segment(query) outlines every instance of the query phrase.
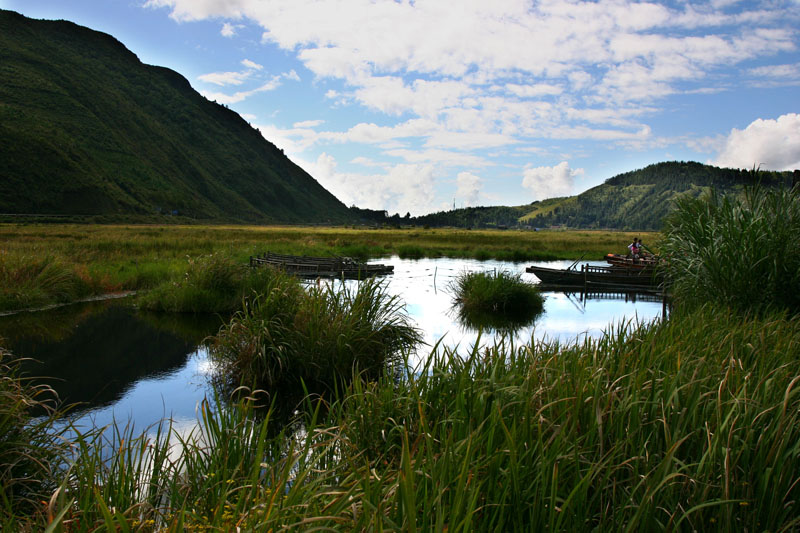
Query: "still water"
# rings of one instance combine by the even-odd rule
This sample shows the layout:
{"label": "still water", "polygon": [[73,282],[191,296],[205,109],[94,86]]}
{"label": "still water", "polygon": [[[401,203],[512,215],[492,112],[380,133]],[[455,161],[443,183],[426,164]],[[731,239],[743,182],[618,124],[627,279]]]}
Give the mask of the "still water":
{"label": "still water", "polygon": [[[145,428],[169,416],[178,425],[195,423],[198,403],[211,392],[210,384],[211,364],[202,342],[205,337],[215,334],[226,317],[165,314],[137,311],[119,300],[71,305],[51,310],[0,317],[0,337],[15,356],[36,359],[24,367],[29,376],[52,376],[47,382],[65,403],[78,404],[71,415],[79,424],[104,426],[113,422]],[[524,271],[526,264],[454,259],[403,260],[395,257],[379,262],[395,265],[394,274],[386,277],[388,291],[401,297],[414,324],[419,327],[428,346],[422,347],[412,362],[424,357],[437,341],[465,352],[478,340],[478,332],[461,326],[453,307],[453,298],[449,286],[455,275],[471,271],[507,271],[521,274],[524,280],[535,283],[538,279]],[[650,322],[661,315],[661,301],[621,296],[596,298],[560,292],[546,292],[544,313],[532,324],[515,332],[515,343],[545,340],[571,342],[586,336],[599,337],[610,325],[628,321]],[[481,345],[493,343],[495,334],[485,331],[480,338]],[[535,263],[556,268],[567,267],[570,261]]]}

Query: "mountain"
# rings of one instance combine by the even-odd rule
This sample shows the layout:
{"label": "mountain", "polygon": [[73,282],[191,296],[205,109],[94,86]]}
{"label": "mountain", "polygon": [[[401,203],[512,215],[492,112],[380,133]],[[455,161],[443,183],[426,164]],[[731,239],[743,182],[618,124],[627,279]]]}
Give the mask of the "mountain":
{"label": "mountain", "polygon": [[679,196],[688,195],[695,197],[713,188],[720,194],[741,193],[746,185],[758,182],[766,186],[791,185],[799,173],[727,169],[691,162],[663,162],[612,177],[603,183],[576,196],[548,199],[521,206],[509,207],[476,207],[436,213],[416,218],[415,223],[436,226],[445,225],[467,227],[545,227],[560,226],[585,229],[659,230],[663,219]]}
{"label": "mountain", "polygon": [[287,157],[236,113],[199,95],[181,75],[167,68],[145,65],[113,37],[66,21],[39,21],[0,9],[0,213],[91,216],[148,220],[170,214],[198,220],[266,223],[347,222],[354,219],[348,208]]}

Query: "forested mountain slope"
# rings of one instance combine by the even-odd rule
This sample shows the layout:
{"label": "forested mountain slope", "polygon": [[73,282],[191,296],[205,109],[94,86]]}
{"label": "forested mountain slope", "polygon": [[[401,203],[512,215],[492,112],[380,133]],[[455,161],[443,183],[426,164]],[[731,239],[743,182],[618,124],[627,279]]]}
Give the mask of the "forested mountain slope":
{"label": "forested mountain slope", "polygon": [[659,230],[663,219],[671,208],[676,198],[683,195],[696,196],[713,189],[722,194],[740,194],[748,183],[758,182],[767,186],[792,185],[793,173],[720,168],[693,162],[663,162],[612,177],[602,184],[576,196],[549,199],[515,207],[476,207],[437,213],[418,218],[416,222],[435,226],[442,225],[469,227],[504,226],[511,227],[519,226],[543,228],[555,226],[590,229],[596,228],[638,230]]}
{"label": "forested mountain slope", "polygon": [[232,110],[205,99],[180,74],[165,68],[141,64],[137,57],[111,36],[64,21],[39,21],[0,9],[0,213],[79,215],[137,216],[145,219],[174,214],[199,220],[245,222],[347,222],[353,219],[350,210]]}

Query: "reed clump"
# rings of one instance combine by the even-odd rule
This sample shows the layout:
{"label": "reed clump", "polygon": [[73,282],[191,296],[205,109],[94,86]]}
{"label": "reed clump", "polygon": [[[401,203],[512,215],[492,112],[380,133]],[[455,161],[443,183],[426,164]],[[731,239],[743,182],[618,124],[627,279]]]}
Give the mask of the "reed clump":
{"label": "reed clump", "polygon": [[188,259],[184,274],[174,281],[165,281],[139,298],[139,304],[142,308],[160,311],[183,312],[233,312],[241,308],[242,300],[271,286],[274,278],[281,275],[272,269],[251,268],[223,254],[211,254]]}
{"label": "reed clump", "polygon": [[[40,508],[40,500],[48,498],[57,483],[56,461],[64,451],[57,434],[52,427],[55,402],[55,394],[47,387],[35,384],[32,379],[21,376],[19,368],[21,362],[0,346],[0,525],[11,522],[15,517],[31,513]],[[41,414],[35,418],[31,413],[36,408]]]}
{"label": "reed clump", "polygon": [[65,265],[51,256],[20,256],[0,254],[0,310],[10,310],[73,301],[91,293],[94,287],[85,272],[81,273],[78,269]]}
{"label": "reed clump", "polygon": [[448,288],[453,294],[460,320],[467,326],[476,328],[487,327],[498,329],[511,328],[529,324],[544,310],[544,298],[536,286],[521,280],[521,274],[504,271],[488,272],[464,272],[455,277]]}
{"label": "reed clump", "polygon": [[747,188],[743,196],[719,196],[713,192],[697,199],[681,199],[665,222],[662,251],[667,257],[666,270],[672,294],[679,305],[700,305],[707,301],[741,310],[786,309],[795,313],[800,312],[800,253],[794,248],[800,231],[800,188],[768,188],[754,185]]}
{"label": "reed clump", "polygon": [[246,385],[273,392],[280,390],[302,391],[304,386],[311,390],[332,389],[361,371],[369,376],[379,375],[386,367],[398,362],[403,353],[414,348],[422,340],[419,332],[411,326],[400,299],[388,293],[384,284],[375,278],[360,281],[356,288],[347,284],[337,287],[332,283],[319,283],[304,289],[297,280],[286,275],[276,275],[270,279],[270,284],[250,300],[245,302],[244,306],[211,342],[210,353],[221,368],[221,375],[231,387]]}

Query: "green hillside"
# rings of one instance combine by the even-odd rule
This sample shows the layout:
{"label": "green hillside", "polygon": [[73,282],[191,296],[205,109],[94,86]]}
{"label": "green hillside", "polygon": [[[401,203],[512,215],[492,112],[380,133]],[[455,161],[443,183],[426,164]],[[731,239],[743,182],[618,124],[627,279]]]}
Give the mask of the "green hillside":
{"label": "green hillside", "polygon": [[205,99],[180,75],[169,69],[141,64],[137,57],[111,36],[64,21],[43,21],[28,19],[12,11],[0,12],[0,213],[156,218],[169,214],[201,220],[255,222],[347,222],[353,217],[346,207],[237,114],[223,106]]}
{"label": "green hillside", "polygon": [[612,177],[602,184],[576,196],[549,199],[515,207],[477,207],[437,213],[418,218],[417,223],[469,227],[503,226],[508,227],[534,227],[543,228],[555,226],[589,229],[660,230],[663,219],[672,207],[675,199],[681,195],[697,196],[713,188],[721,194],[742,193],[745,185],[756,180],[767,186],[787,185],[792,183],[792,172],[752,171],[720,168],[693,162],[663,162]]}

